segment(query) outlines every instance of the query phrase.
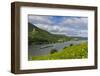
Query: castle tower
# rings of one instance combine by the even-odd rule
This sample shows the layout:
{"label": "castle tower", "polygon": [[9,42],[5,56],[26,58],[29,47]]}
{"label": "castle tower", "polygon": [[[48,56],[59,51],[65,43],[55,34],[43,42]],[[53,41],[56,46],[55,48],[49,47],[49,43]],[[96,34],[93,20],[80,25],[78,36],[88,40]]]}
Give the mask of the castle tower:
{"label": "castle tower", "polygon": [[35,32],[35,28],[33,28],[33,32]]}

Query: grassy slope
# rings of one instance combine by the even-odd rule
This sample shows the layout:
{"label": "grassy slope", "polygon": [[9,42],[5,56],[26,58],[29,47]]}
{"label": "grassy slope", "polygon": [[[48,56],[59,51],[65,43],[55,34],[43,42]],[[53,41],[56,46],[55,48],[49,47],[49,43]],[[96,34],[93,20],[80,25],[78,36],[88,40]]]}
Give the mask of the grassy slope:
{"label": "grassy slope", "polygon": [[50,54],[43,56],[36,56],[32,57],[32,60],[50,60],[63,59],[76,59],[87,58],[88,54],[88,50],[87,43],[83,43],[79,45],[74,45],[63,49],[62,51],[54,53],[55,54]]}

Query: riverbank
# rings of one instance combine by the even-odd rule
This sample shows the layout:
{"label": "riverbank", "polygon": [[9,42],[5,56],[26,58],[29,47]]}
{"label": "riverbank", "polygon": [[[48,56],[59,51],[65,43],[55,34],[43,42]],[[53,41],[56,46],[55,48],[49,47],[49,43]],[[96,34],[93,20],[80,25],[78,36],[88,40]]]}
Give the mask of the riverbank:
{"label": "riverbank", "polygon": [[77,41],[69,41],[61,43],[47,44],[36,45],[32,45],[28,47],[28,57],[30,61],[31,57],[36,56],[42,56],[47,55],[51,53],[51,50],[56,49],[57,51],[61,51],[64,47],[68,47],[72,44],[73,45],[81,44],[82,42],[86,42],[88,41],[81,40]]}
{"label": "riverbank", "polygon": [[74,45],[67,47],[64,48],[58,52],[55,53],[42,56],[33,56],[31,60],[51,60],[64,59],[78,59],[87,58],[88,56],[88,47],[87,42],[83,42],[80,44]]}

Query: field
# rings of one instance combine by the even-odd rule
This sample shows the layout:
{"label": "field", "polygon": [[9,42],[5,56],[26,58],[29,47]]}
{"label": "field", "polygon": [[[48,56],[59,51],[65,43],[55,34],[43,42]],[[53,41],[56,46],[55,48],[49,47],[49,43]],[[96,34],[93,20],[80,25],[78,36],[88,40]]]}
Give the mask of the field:
{"label": "field", "polygon": [[88,56],[88,46],[86,42],[83,42],[83,43],[76,45],[71,45],[68,47],[64,47],[63,50],[62,50],[59,52],[50,53],[50,54],[42,56],[33,56],[31,60],[51,60],[64,59],[81,59],[89,57]]}

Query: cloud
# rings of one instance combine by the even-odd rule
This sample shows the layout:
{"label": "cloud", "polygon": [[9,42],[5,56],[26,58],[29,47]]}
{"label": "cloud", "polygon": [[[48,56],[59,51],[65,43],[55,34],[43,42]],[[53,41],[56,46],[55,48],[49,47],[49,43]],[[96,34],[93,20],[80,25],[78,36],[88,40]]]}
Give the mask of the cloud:
{"label": "cloud", "polygon": [[87,28],[88,24],[88,18],[86,17],[79,17],[65,16],[60,16],[62,17],[58,16],[37,16],[32,15],[28,16],[28,21],[34,24],[38,27],[42,29],[46,30],[54,34],[62,34],[68,36],[76,36],[87,37],[88,35],[88,26]]}
{"label": "cloud", "polygon": [[71,23],[78,24],[83,23],[87,23],[87,18],[79,17],[70,17],[68,18],[64,17],[64,23],[67,24],[65,23],[69,24],[73,24]]}
{"label": "cloud", "polygon": [[67,27],[77,29],[84,30],[82,29],[87,29],[87,26],[88,22],[87,18],[79,17],[70,17],[68,18],[64,17],[63,22],[61,24],[65,27]]}
{"label": "cloud", "polygon": [[28,21],[34,24],[52,24],[53,21],[51,20],[52,16],[41,16],[33,15],[29,15],[28,17]]}

